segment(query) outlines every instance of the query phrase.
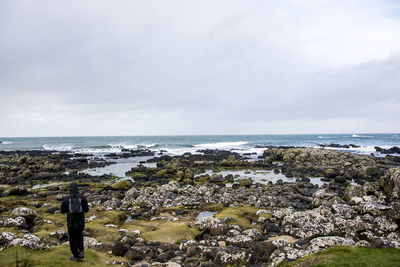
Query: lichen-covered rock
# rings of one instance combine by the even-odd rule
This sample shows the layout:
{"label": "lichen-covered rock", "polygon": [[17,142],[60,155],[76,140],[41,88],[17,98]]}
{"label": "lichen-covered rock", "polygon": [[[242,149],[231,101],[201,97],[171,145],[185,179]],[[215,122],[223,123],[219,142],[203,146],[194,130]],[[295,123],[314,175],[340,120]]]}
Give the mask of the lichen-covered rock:
{"label": "lichen-covered rock", "polygon": [[264,236],[261,233],[258,229],[247,229],[242,232],[242,234],[249,236],[253,240],[259,240],[263,239]]}
{"label": "lichen-covered rock", "polygon": [[371,230],[375,228],[374,224],[373,224],[367,220],[363,219],[363,217],[359,216],[357,216],[353,219],[346,219],[342,217],[338,216],[334,218],[334,225],[335,231],[333,232],[340,233],[345,233],[349,234],[360,231],[365,230]]}
{"label": "lichen-covered rock", "polygon": [[84,248],[87,249],[93,248],[97,246],[101,245],[101,242],[98,242],[95,238],[89,237],[84,237]]}
{"label": "lichen-covered rock", "polygon": [[36,211],[35,211],[32,209],[25,207],[19,207],[17,208],[16,208],[12,211],[11,216],[15,218],[20,216],[25,218],[26,221],[33,221],[33,220],[37,215]]}
{"label": "lichen-covered rock", "polygon": [[359,205],[359,209],[361,214],[366,214],[368,213],[375,216],[380,216],[386,213],[386,211],[390,210],[390,207],[385,205],[378,204],[373,202],[364,202]]}
{"label": "lichen-covered rock", "polygon": [[20,216],[15,218],[9,218],[4,221],[3,224],[4,227],[11,227],[26,228],[27,226],[26,220],[24,219],[25,218]]}
{"label": "lichen-covered rock", "polygon": [[62,242],[68,241],[68,235],[65,231],[61,230],[57,230],[57,231],[51,233],[50,236],[51,237],[52,237]]}
{"label": "lichen-covered rock", "polygon": [[205,230],[209,231],[211,235],[223,235],[228,231],[228,227],[226,223],[217,218],[210,217],[206,217],[201,220],[199,224],[200,224],[200,230],[204,231]]}
{"label": "lichen-covered rock", "polygon": [[393,232],[397,230],[398,226],[397,224],[387,217],[385,216],[380,216],[374,218],[377,225],[379,229],[385,232]]}
{"label": "lichen-covered rock", "polygon": [[346,204],[333,204],[332,207],[333,212],[339,216],[344,217],[342,218],[348,219],[352,218],[356,213],[356,211],[350,206]]}
{"label": "lichen-covered rock", "polygon": [[230,247],[225,250],[217,253],[215,257],[214,262],[215,264],[225,266],[229,264],[239,264],[237,263],[243,264],[248,263],[251,257],[251,256],[248,252],[238,248],[234,247]]}
{"label": "lichen-covered rock", "polygon": [[380,185],[381,187],[390,199],[400,199],[400,166],[395,168],[390,169],[386,172],[385,176],[380,179]]}
{"label": "lichen-covered rock", "polygon": [[2,232],[2,234],[0,236],[0,247],[6,246],[9,243],[17,237],[12,233],[10,232]]}
{"label": "lichen-covered rock", "polygon": [[28,248],[33,249],[40,249],[42,245],[40,242],[42,240],[35,235],[31,234],[27,234],[22,237],[24,238],[16,238],[11,241],[9,245],[10,246],[19,246]]}
{"label": "lichen-covered rock", "polygon": [[308,249],[309,253],[314,253],[326,248],[333,246],[339,246],[337,245],[346,246],[354,246],[355,242],[351,239],[337,236],[325,236],[321,237],[318,237],[311,240],[310,245]]}
{"label": "lichen-covered rock", "polygon": [[336,196],[336,194],[327,192],[325,189],[320,189],[313,194],[312,203],[316,206],[324,205],[328,204],[329,201]]}
{"label": "lichen-covered rock", "polygon": [[331,234],[334,230],[333,218],[333,214],[327,207],[321,206],[318,208],[301,212],[295,212],[285,217],[282,222],[282,227],[284,232],[295,236],[299,238],[310,238],[314,236],[327,235]]}
{"label": "lichen-covered rock", "polygon": [[227,245],[242,246],[248,246],[253,240],[250,236],[246,235],[237,235],[233,237],[229,237],[226,239],[226,243]]}

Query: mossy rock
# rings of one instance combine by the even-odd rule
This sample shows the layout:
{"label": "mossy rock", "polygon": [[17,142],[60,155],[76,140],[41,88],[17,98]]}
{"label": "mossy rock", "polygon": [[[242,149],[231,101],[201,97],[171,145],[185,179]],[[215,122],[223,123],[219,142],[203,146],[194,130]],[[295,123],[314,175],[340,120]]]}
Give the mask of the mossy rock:
{"label": "mossy rock", "polygon": [[119,190],[129,190],[132,185],[132,182],[129,180],[122,180],[112,185],[112,188]]}
{"label": "mossy rock", "polygon": [[292,161],[297,156],[293,153],[289,152],[290,153],[286,153],[283,157],[283,161],[288,162]]}
{"label": "mossy rock", "polygon": [[31,170],[27,169],[26,168],[23,172],[22,177],[24,178],[28,178],[32,176],[32,174]]}
{"label": "mossy rock", "polygon": [[239,182],[240,185],[243,186],[248,187],[253,184],[253,183],[252,179],[248,178],[243,178],[245,179],[240,179]]}
{"label": "mossy rock", "polygon": [[365,174],[368,176],[375,176],[379,174],[379,169],[375,166],[368,166],[365,170]]}
{"label": "mossy rock", "polygon": [[336,171],[331,168],[327,169],[325,172],[325,176],[328,178],[333,178],[337,176],[337,175]]}

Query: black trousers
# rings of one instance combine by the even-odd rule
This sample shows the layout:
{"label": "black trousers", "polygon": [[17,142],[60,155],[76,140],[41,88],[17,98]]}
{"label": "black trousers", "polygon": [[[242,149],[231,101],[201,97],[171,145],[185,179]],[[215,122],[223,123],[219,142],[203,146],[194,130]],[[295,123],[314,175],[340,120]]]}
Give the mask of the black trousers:
{"label": "black trousers", "polygon": [[70,228],[68,228],[69,238],[70,249],[74,257],[78,257],[80,252],[84,252],[83,239],[83,231],[79,229],[78,230]]}

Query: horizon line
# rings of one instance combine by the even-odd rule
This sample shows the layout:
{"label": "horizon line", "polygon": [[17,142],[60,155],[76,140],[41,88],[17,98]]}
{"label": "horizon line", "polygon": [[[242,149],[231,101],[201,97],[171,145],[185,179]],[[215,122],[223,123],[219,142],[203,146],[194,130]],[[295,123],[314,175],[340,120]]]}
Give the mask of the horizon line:
{"label": "horizon line", "polygon": [[396,133],[396,132],[389,133],[391,132],[382,133],[376,132],[349,132],[345,133],[288,133],[266,134],[181,134],[151,135],[96,135],[76,135],[54,136],[4,136],[0,137],[0,142],[2,138],[67,138],[65,137],[71,138],[94,137],[160,137],[183,136],[253,136],[262,135],[266,136],[283,135],[338,135],[371,134],[400,134],[400,132]]}

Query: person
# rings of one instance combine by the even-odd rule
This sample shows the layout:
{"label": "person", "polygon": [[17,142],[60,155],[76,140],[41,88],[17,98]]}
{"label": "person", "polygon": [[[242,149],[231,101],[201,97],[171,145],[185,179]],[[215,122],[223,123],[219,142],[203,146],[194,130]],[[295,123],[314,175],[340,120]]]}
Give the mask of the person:
{"label": "person", "polygon": [[83,232],[85,225],[85,218],[84,213],[88,213],[89,209],[87,200],[85,196],[79,194],[79,190],[78,185],[75,181],[70,184],[70,196],[63,198],[60,210],[61,213],[67,213],[67,223],[69,238],[70,249],[73,256],[70,257],[71,260],[76,261],[80,259],[84,258]]}

